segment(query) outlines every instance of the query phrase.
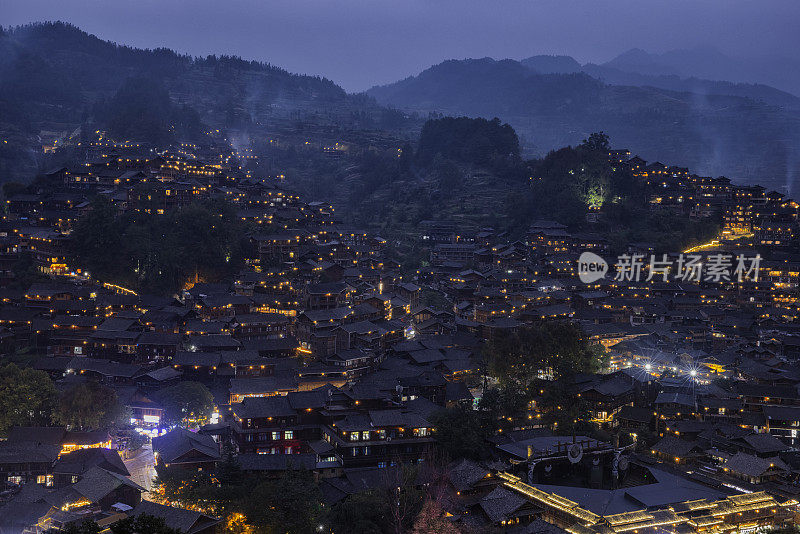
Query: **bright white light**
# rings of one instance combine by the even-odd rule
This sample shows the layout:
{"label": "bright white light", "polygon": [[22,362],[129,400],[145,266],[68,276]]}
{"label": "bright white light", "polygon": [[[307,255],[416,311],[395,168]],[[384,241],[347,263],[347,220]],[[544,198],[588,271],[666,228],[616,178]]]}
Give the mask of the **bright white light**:
{"label": "bright white light", "polygon": [[693,368],[690,372],[690,375],[693,377],[697,376],[697,371],[694,369]]}
{"label": "bright white light", "polygon": [[650,371],[652,367],[650,363],[646,363],[648,364],[645,364],[645,370]]}

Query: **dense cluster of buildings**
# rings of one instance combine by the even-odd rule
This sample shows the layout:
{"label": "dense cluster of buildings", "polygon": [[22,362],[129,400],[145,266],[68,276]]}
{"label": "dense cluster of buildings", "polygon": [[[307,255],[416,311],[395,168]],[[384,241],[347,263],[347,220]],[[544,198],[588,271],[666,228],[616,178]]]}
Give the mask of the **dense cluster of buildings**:
{"label": "dense cluster of buildings", "polygon": [[[273,473],[300,466],[335,476],[350,468],[382,469],[401,463],[419,463],[431,453],[433,425],[427,417],[449,403],[473,399],[462,377],[474,367],[471,358],[480,341],[473,336],[432,336],[416,339],[414,313],[420,313],[421,288],[401,276],[400,266],[387,259],[385,239],[338,224],[330,204],[304,202],[272,181],[254,179],[213,159],[211,164],[187,155],[188,146],[161,153],[136,153],[137,147],[115,147],[92,164],[58,169],[39,178],[26,192],[10,196],[5,202],[2,325],[4,352],[30,352],[33,368],[47,372],[61,391],[91,379],[113,390],[130,415],[131,428],[152,438],[155,464],[193,469],[212,468],[220,459],[222,446],[231,444],[244,470]],[[231,279],[216,283],[190,282],[172,297],[146,295],[94,277],[68,258],[69,233],[97,195],[106,196],[120,212],[139,210],[157,216],[195,202],[221,197],[233,205],[249,229],[246,269]],[[120,504],[131,514],[140,507],[139,493],[150,488],[132,481],[125,469],[110,474],[125,487],[126,496],[61,500],[57,467],[69,453],[61,443],[47,443],[46,451],[18,445],[11,439],[0,443],[0,478],[11,487],[1,528],[42,531],[88,513],[113,513],[109,506]],[[200,433],[167,427],[163,407],[157,401],[159,392],[184,380],[200,381],[213,392],[217,411]],[[42,279],[23,289],[19,287],[16,263],[26,253]],[[107,434],[102,442],[85,446],[98,454],[117,457],[125,442]],[[27,490],[33,484],[42,495],[28,507]],[[11,434],[35,436],[40,429],[19,429]],[[70,483],[80,484],[85,472],[79,472]]]}
{"label": "dense cluster of buildings", "polygon": [[[567,388],[589,405],[592,425],[609,438],[562,436],[538,423],[536,399],[511,432],[495,435],[489,463],[459,461],[449,466],[445,508],[451,520],[481,527],[582,534],[664,528],[676,532],[742,532],[790,521],[796,511],[800,460],[796,450],[800,425],[800,331],[797,326],[799,263],[796,259],[798,204],[777,194],[704,177],[614,152],[615,165],[627,165],[653,190],[651,209],[700,218],[724,212],[725,229],[716,241],[689,251],[708,264],[710,254],[763,253],[758,277],[698,280],[648,276],[655,265],[644,262],[641,278],[607,276],[585,284],[577,276],[578,260],[585,251],[608,256],[611,243],[599,233],[573,233],[554,221],[535,221],[521,241],[487,227],[471,233],[448,221],[425,221],[420,227],[420,245],[430,248],[430,262],[411,274],[393,260],[385,238],[339,223],[330,204],[306,201],[270,180],[254,179],[233,164],[230,152],[184,146],[162,152],[97,145],[94,163],[56,169],[5,201],[0,254],[0,346],[5,354],[30,353],[32,367],[47,372],[60,390],[93,379],[112,389],[131,415],[131,428],[151,437],[156,467],[211,471],[230,448],[244,471],[273,476],[295,467],[315,472],[328,505],[364,490],[391,484],[400,465],[424,465],[435,447],[434,414],[447,406],[476,404],[488,382],[481,350],[486,341],[546,320],[572,321],[610,352],[610,368],[597,375],[576,375]],[[69,234],[96,194],[107,197],[119,211],[141,210],[156,216],[205,199],[227,199],[250,229],[246,268],[232,279],[211,283],[191,281],[173,297],[145,295],[82,271],[67,254]],[[125,444],[106,432],[75,433],[62,428],[17,428],[0,445],[0,481],[9,487],[0,497],[0,532],[44,532],[85,516],[104,521],[139,513],[163,516],[185,532],[212,532],[216,522],[198,512],[178,510],[140,499],[149,482],[128,470],[116,450]],[[205,384],[215,396],[216,413],[196,431],[166,427],[158,392],[187,379]],[[42,279],[21,289],[15,264],[27,252]],[[630,243],[625,253],[645,257],[660,251],[658,243]],[[544,395],[549,374],[541,373]]]}
{"label": "dense cluster of buildings", "polygon": [[622,157],[618,164],[631,166],[634,176],[646,182],[653,190],[651,203],[659,209],[698,218],[710,217],[718,211],[724,214],[724,235],[752,235],[755,244],[779,251],[797,250],[800,225],[798,218],[798,202],[776,191],[767,191],[759,185],[734,185],[725,177],[711,178],[690,174],[687,168],[669,167],[659,162],[649,163],[636,157],[626,160]]}

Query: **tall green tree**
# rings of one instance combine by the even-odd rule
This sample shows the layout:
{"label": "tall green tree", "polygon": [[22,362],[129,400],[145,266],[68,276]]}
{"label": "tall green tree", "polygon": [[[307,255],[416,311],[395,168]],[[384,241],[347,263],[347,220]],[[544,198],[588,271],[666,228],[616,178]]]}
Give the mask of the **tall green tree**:
{"label": "tall green tree", "polygon": [[51,380],[45,372],[27,368],[22,368],[10,363],[0,367],[0,434],[6,433],[11,426],[38,425],[46,425],[50,423],[51,414],[57,399],[57,392]]}
{"label": "tall green tree", "polygon": [[506,162],[516,162],[519,157],[519,141],[516,133],[510,125],[501,123],[499,119],[486,120],[482,118],[455,117],[443,117],[445,118],[428,120],[422,128],[416,157],[420,163],[427,165],[439,154],[446,159],[483,166],[501,166]]}
{"label": "tall green tree", "polygon": [[217,517],[227,517],[233,514],[242,512],[242,504],[248,497],[253,487],[259,483],[259,478],[250,476],[235,480],[218,478],[221,472],[219,468],[215,473],[207,472],[188,472],[180,468],[159,466],[157,479],[153,482],[160,490],[167,501],[185,507],[192,507],[203,510],[210,515]]}
{"label": "tall green tree", "polygon": [[498,431],[502,432],[519,426],[520,422],[518,418],[522,416],[528,404],[528,397],[524,388],[519,384],[512,382],[505,382],[484,391],[478,407],[481,418],[481,425],[486,435],[491,435]]}
{"label": "tall green tree", "polygon": [[596,372],[602,368],[604,361],[604,352],[589,341],[585,333],[577,326],[571,323],[558,321],[549,321],[522,328],[516,333],[499,336],[489,341],[485,348],[490,372],[502,382],[514,382],[525,387],[538,377],[552,374],[554,379],[558,379],[580,372]]}
{"label": "tall green tree", "polygon": [[584,139],[579,146],[580,149],[586,150],[592,152],[598,152],[607,157],[610,147],[609,136],[602,131],[590,134],[588,138]]}
{"label": "tall green tree", "polygon": [[272,480],[266,480],[253,487],[243,505],[243,513],[248,518],[248,522],[264,534],[277,534],[281,533],[298,534],[316,531],[322,517],[321,495],[311,473],[306,471],[286,470],[280,478]]}
{"label": "tall green tree", "polygon": [[387,521],[389,513],[385,500],[379,492],[374,490],[357,493],[349,496],[332,507],[329,516],[331,531],[336,532],[352,532],[356,534],[381,534],[389,529]]}
{"label": "tall green tree", "polygon": [[71,236],[69,246],[76,265],[91,273],[113,281],[120,280],[124,272],[125,258],[124,254],[126,250],[125,244],[122,238],[124,225],[115,206],[105,197],[97,196],[92,201],[86,215],[79,219]]}
{"label": "tall green tree", "polygon": [[13,266],[14,279],[12,283],[13,287],[17,287],[23,289],[27,289],[34,283],[44,278],[33,259],[33,255],[28,251],[23,251],[18,254],[16,261]]}
{"label": "tall green tree", "polygon": [[164,419],[169,424],[202,425],[209,418],[214,408],[214,400],[213,395],[205,385],[199,382],[191,381],[182,381],[175,385],[166,388],[158,392],[155,396],[164,408]]}
{"label": "tall green tree", "polygon": [[352,495],[334,506],[329,514],[330,528],[333,532],[356,532],[362,534],[367,534],[392,532],[400,534],[411,530],[425,500],[425,496],[417,481],[419,471],[416,466],[401,464],[396,467],[384,470],[381,485],[368,491]]}
{"label": "tall green tree", "polygon": [[86,430],[93,429],[107,428],[116,423],[122,422],[124,415],[124,409],[120,404],[114,391],[96,382],[87,382],[73,387],[62,394],[59,399],[58,406],[53,415],[53,421],[72,429]]}
{"label": "tall green tree", "polygon": [[438,412],[432,416],[431,421],[435,429],[434,436],[441,450],[451,459],[467,458],[474,459],[482,459],[487,457],[489,451],[485,440],[488,435],[481,424],[479,413],[467,406],[457,405]]}
{"label": "tall green tree", "polygon": [[[210,201],[202,205],[190,205],[164,214],[140,212],[119,213],[107,199],[98,198],[93,201],[89,212],[78,222],[70,240],[73,263],[91,273],[95,278],[152,293],[172,294],[189,281],[197,280],[214,281],[225,278],[238,270],[243,259],[243,236],[247,233],[246,227],[229,203]],[[140,197],[147,200],[150,184],[140,184]]]}

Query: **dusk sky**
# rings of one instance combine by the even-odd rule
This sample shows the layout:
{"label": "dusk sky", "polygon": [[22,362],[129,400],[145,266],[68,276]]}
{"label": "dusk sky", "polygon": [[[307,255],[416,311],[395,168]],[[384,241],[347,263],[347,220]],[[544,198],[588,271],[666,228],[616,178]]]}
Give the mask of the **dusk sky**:
{"label": "dusk sky", "polygon": [[634,46],[655,52],[711,44],[726,54],[749,57],[771,54],[796,56],[800,47],[800,3],[795,0],[411,0],[396,1],[378,0],[193,0],[1,0],[0,23],[5,26],[45,20],[68,21],[104,39],[141,47],[166,47],[194,55],[229,54],[266,61],[291,71],[325,76],[354,92],[411,75],[444,59],[472,57],[521,58],[536,54],[570,54],[580,61],[603,62]]}

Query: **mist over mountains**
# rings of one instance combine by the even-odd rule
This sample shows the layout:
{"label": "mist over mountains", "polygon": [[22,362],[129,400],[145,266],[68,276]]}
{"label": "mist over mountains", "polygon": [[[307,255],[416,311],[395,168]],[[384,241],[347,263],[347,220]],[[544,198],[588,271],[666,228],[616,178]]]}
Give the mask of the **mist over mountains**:
{"label": "mist over mountains", "polygon": [[[541,156],[555,148],[578,143],[592,132],[606,131],[615,147],[626,147],[645,158],[688,167],[702,175],[724,175],[739,183],[758,183],[789,194],[800,171],[800,98],[789,90],[800,87],[800,70],[773,58],[754,63],[726,57],[710,48],[654,54],[634,49],[602,64],[581,64],[570,56],[533,56],[521,61],[488,59],[448,60],[409,78],[359,94],[349,94],[330,80],[315,76],[296,75],[272,65],[225,56],[195,58],[164,49],[146,50],[117,45],[62,23],[41,23],[0,30],[0,180],[25,179],[41,169],[42,132],[113,128],[131,118],[162,119],[158,139],[193,140],[201,128],[236,128],[246,138],[282,123],[300,132],[304,121],[313,121],[316,133],[326,128],[332,139],[344,131],[390,130],[408,139],[416,139],[422,121],[431,113],[499,118],[513,126],[520,138],[524,157]],[[119,130],[126,135],[147,137],[147,122]],[[152,101],[150,114],[142,111]]]}
{"label": "mist over mountains", "polygon": [[709,77],[687,76],[663,69],[661,73],[643,63],[641,69],[637,70],[635,64],[627,65],[622,58],[635,53],[631,50],[604,64],[587,63],[582,65],[570,56],[559,56],[537,55],[522,60],[519,62],[540,74],[567,74],[583,72],[607,84],[616,85],[647,86],[674,91],[746,97],[770,104],[796,109],[800,107],[800,100],[795,93],[778,89],[772,86],[761,83],[750,83],[711,79]]}
{"label": "mist over mountains", "polygon": [[769,56],[750,58],[737,58],[731,57],[710,46],[699,46],[688,49],[673,50],[658,54],[650,53],[638,48],[628,50],[609,61],[602,66],[626,72],[660,76],[678,76],[684,78],[702,78],[710,80],[724,80],[735,82],[765,84],[800,96],[800,60],[787,57]]}
{"label": "mist over mountains", "polygon": [[701,174],[727,176],[737,182],[756,182],[785,193],[791,193],[795,178],[800,172],[800,99],[793,94],[765,85],[680,77],[652,67],[645,73],[633,71],[633,64],[618,58],[604,65],[581,65],[570,56],[534,56],[522,61],[483,59],[452,60],[433,66],[419,74],[389,85],[371,88],[367,93],[380,103],[410,111],[500,118],[513,126],[519,134],[525,155],[540,156],[557,147],[577,143],[594,131],[606,131],[615,146],[626,147],[645,158],[688,167]]}

